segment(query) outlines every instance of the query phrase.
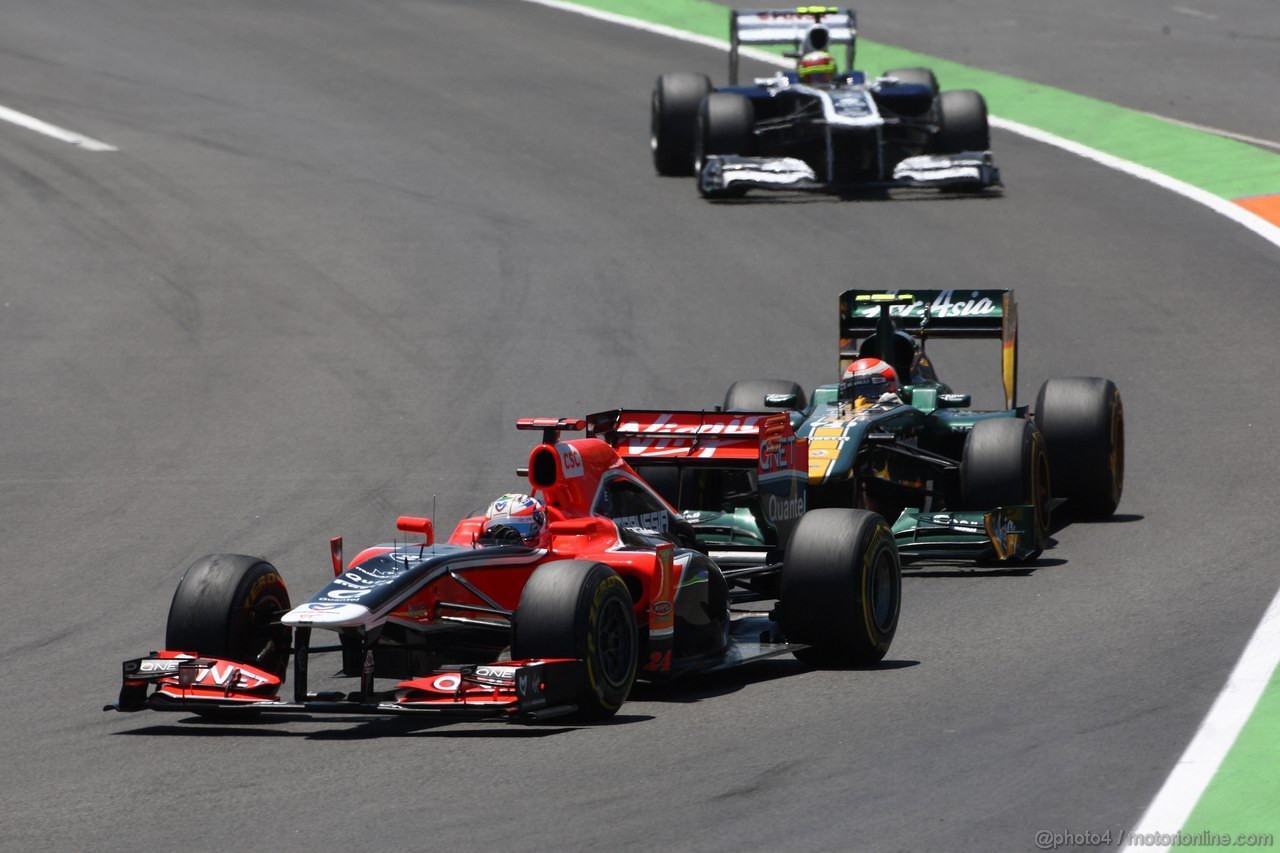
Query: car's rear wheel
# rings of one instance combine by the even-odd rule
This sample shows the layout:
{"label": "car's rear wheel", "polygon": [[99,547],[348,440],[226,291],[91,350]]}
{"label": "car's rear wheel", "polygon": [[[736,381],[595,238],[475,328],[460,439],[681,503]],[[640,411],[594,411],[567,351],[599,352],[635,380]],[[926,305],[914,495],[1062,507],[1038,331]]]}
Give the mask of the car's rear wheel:
{"label": "car's rear wheel", "polygon": [[788,640],[810,646],[794,653],[799,660],[817,665],[871,665],[885,656],[896,632],[901,602],[901,565],[892,532],[880,515],[862,510],[829,508],[808,511],[800,520],[786,548],[781,575],[781,621]]}
{"label": "car's rear wheel", "polygon": [[927,126],[937,123],[939,85],[936,77],[931,69],[920,67],[890,69],[882,76],[895,78],[900,85],[923,86],[928,90],[928,97],[903,97],[890,89],[887,93],[879,88],[880,97],[887,97],[890,110],[912,119],[898,125],[895,135],[898,139],[905,155],[917,155],[931,150],[934,134]]}
{"label": "car's rear wheel", "polygon": [[1069,499],[1072,512],[1085,517],[1106,518],[1115,513],[1123,491],[1124,471],[1124,425],[1123,406],[1118,389],[1110,380],[1093,377],[1073,377],[1047,380],[1041,388],[1036,399],[1034,419],[1044,437],[1052,471],[1054,496]]}
{"label": "car's rear wheel", "polygon": [[604,719],[616,713],[630,693],[638,667],[638,639],[632,599],[621,577],[608,566],[588,560],[564,560],[543,564],[533,573],[523,589],[514,619],[511,655],[513,659],[574,658],[584,661],[575,696],[580,716],[587,719]]}
{"label": "car's rear wheel", "polygon": [[[291,606],[284,580],[271,564],[257,557],[229,554],[216,554],[200,558],[187,569],[171,601],[166,628],[165,649],[246,663],[285,679],[287,672],[292,632],[278,620]],[[220,710],[197,711],[202,716],[219,717],[233,713]]]}
{"label": "car's rear wheel", "polygon": [[987,108],[981,93],[971,90],[944,91],[938,96],[939,130],[935,136],[932,148],[935,153],[950,154],[972,151],[987,151],[990,147],[990,135]]}
{"label": "car's rear wheel", "polygon": [[1050,471],[1044,440],[1035,424],[1021,418],[999,418],[976,422],[966,441],[960,469],[961,489],[965,509],[987,511],[1000,507],[1026,505],[1033,506],[1033,550],[1024,559],[1035,559],[1047,544],[1049,523]]}
{"label": "car's rear wheel", "polygon": [[795,381],[780,379],[753,379],[734,382],[727,389],[723,406],[725,411],[766,411],[765,398],[771,395],[792,395],[797,399],[790,410],[801,411],[807,406],[807,398],[803,387]]}
{"label": "car's rear wheel", "polygon": [[939,90],[939,85],[935,74],[931,69],[920,67],[892,69],[885,72],[883,76],[896,78],[902,84],[923,85],[929,87],[936,97]]}
{"label": "car's rear wheel", "polygon": [[694,152],[699,106],[712,89],[711,79],[702,74],[679,72],[661,75],[656,81],[651,100],[651,127],[650,142],[656,171],[663,176],[687,176],[693,173]]}

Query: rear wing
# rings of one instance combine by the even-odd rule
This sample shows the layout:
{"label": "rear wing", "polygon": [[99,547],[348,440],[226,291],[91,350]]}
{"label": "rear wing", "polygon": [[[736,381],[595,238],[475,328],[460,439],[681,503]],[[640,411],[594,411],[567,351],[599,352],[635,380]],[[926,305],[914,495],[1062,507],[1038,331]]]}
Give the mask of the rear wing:
{"label": "rear wing", "polygon": [[[678,472],[688,468],[735,469],[744,473],[755,471],[749,491],[732,495],[725,483],[685,487],[683,475],[670,502],[681,509],[723,509],[727,500],[746,500],[777,538],[771,541],[785,544],[807,508],[808,440],[795,437],[788,412],[759,413],[684,411],[614,410],[587,416],[587,434],[614,446],[616,453],[650,482],[654,465],[668,465]],[[682,495],[689,495],[694,505],[684,507]]]}
{"label": "rear wing", "polygon": [[713,462],[737,461],[755,463],[760,459],[762,446],[785,439],[794,440],[788,412],[757,413],[689,411],[630,410],[618,409],[587,415],[587,436],[600,439],[614,447],[620,457],[627,461],[702,460]]}
{"label": "rear wing", "polygon": [[755,10],[730,10],[730,40],[729,85],[738,85],[739,45],[790,45],[796,56],[809,50],[820,49],[826,50],[835,45],[846,45],[844,71],[853,70],[856,35],[856,15],[853,9],[827,6],[800,6],[787,9]]}
{"label": "rear wing", "polygon": [[850,289],[840,295],[840,375],[858,357],[860,344],[873,335],[886,347],[894,331],[903,331],[922,341],[929,338],[999,339],[1002,345],[1002,378],[1006,407],[1013,408],[1016,404],[1017,366],[1017,311],[1013,289],[976,289],[889,291],[875,291]]}

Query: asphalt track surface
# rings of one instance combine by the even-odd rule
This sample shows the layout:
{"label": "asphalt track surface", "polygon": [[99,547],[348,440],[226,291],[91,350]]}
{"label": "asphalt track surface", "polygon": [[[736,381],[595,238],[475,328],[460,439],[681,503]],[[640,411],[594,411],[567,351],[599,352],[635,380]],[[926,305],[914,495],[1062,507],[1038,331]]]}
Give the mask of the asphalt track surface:
{"label": "asphalt track surface", "polygon": [[[1275,589],[1272,426],[1280,415],[1274,247],[1189,201],[999,131],[992,142],[1009,185],[1004,197],[843,202],[805,198],[707,206],[687,181],[655,178],[645,148],[649,86],[661,70],[723,68],[711,51],[516,2],[254,2],[13,0],[0,33],[0,102],[119,146],[99,155],[0,125],[0,515],[4,520],[0,782],[5,850],[423,849],[1032,850],[1035,831],[1095,832],[1132,826],[1194,731]],[[203,553],[235,550],[272,559],[300,599],[328,576],[327,536],[343,534],[352,545],[390,539],[396,515],[436,513],[442,527],[518,484],[530,440],[510,427],[518,415],[573,415],[617,405],[708,406],[737,378],[783,374],[811,384],[834,377],[836,292],[851,285],[1016,287],[1022,310],[1021,397],[1052,375],[1111,375],[1123,389],[1128,421],[1128,480],[1120,516],[1106,524],[1068,524],[1032,573],[925,572],[907,578],[898,639],[881,669],[813,672],[786,657],[680,688],[640,689],[612,725],[517,727],[393,720],[289,719],[252,726],[208,725],[182,715],[100,713],[118,690],[119,661],[161,645],[166,608],[182,568]],[[995,401],[998,352],[938,348],[933,355],[947,379]]]}

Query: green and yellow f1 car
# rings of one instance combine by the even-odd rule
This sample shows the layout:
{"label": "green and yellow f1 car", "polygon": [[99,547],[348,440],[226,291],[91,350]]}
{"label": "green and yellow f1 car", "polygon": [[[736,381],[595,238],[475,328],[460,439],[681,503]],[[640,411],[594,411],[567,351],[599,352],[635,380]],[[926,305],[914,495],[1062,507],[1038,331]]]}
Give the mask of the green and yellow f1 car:
{"label": "green and yellow f1 car", "polygon": [[[791,522],[810,510],[831,507],[858,508],[880,513],[889,523],[903,562],[954,560],[1026,562],[1035,559],[1048,544],[1050,511],[1064,501],[1076,517],[1107,517],[1114,513],[1121,498],[1124,473],[1124,419],[1120,394],[1112,380],[1090,377],[1049,379],[1040,388],[1033,413],[1017,402],[1017,313],[1012,290],[917,290],[908,293],[850,290],[840,296],[840,368],[842,376],[855,360],[872,357],[891,364],[900,382],[897,392],[871,400],[855,397],[849,381],[818,386],[808,398],[800,384],[787,380],[745,380],[730,385],[722,409],[744,415],[789,410],[792,427],[781,448],[761,441],[761,459],[734,459],[700,451],[696,441],[665,451],[659,442],[633,443],[639,456],[627,460],[681,510],[701,540],[723,562],[757,562],[784,549]],[[970,395],[957,392],[938,377],[925,345],[936,337],[992,339],[1000,341],[1004,408],[992,410],[973,409]],[[786,476],[804,480],[785,493],[770,485],[769,450],[787,457]]]}

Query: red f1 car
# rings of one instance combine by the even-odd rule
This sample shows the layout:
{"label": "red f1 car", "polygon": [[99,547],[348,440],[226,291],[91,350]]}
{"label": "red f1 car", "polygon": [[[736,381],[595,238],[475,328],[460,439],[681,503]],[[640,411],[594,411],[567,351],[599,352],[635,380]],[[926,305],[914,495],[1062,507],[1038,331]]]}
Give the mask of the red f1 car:
{"label": "red f1 car", "polygon": [[[408,714],[430,712],[531,721],[569,714],[596,720],[616,713],[637,679],[664,680],[688,673],[714,671],[785,652],[816,664],[871,665],[885,656],[897,627],[901,586],[900,563],[891,532],[881,516],[849,508],[796,513],[807,470],[806,443],[793,435],[788,414],[614,412],[591,416],[592,436],[569,440],[561,433],[588,429],[588,420],[523,419],[518,428],[544,431],[527,464],[531,495],[504,495],[482,516],[462,519],[446,543],[436,542],[431,519],[400,517],[397,527],[424,540],[367,547],[344,566],[341,538],[331,540],[333,581],[295,607],[276,568],[257,557],[225,554],[202,557],[185,572],[169,607],[165,650],[125,662],[120,700],[106,709],[184,711],[216,716],[255,712]],[[760,521],[771,533],[774,547],[723,567],[701,547],[690,525],[625,458],[643,458],[652,477],[666,459],[733,459],[772,496]],[[318,653],[341,654],[341,675],[359,679],[358,691],[312,691],[308,663]],[[777,602],[771,608],[741,609],[748,602]],[[292,659],[292,696],[282,692]],[[393,689],[376,689],[385,677],[398,680]]]}

